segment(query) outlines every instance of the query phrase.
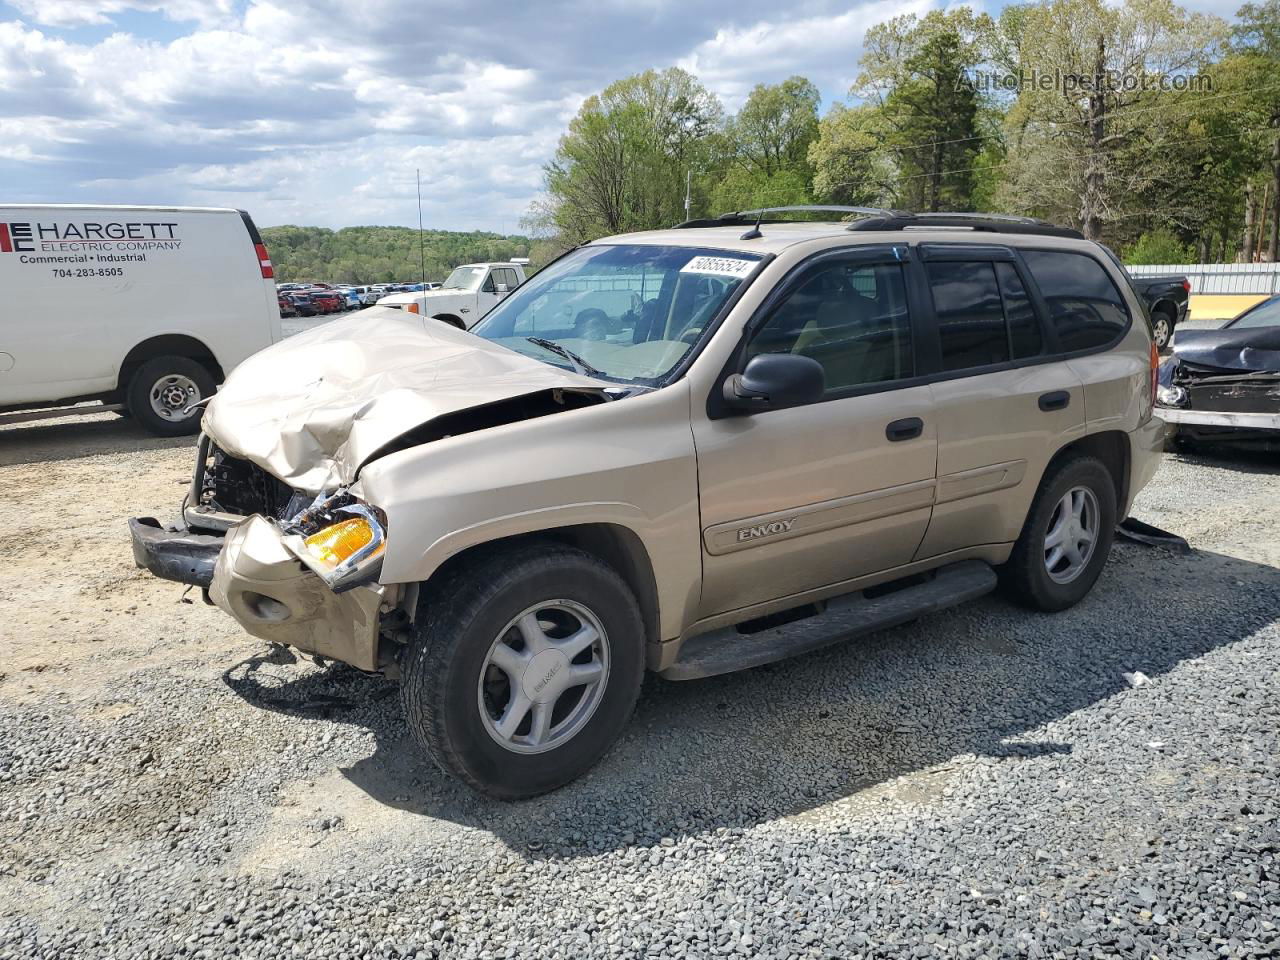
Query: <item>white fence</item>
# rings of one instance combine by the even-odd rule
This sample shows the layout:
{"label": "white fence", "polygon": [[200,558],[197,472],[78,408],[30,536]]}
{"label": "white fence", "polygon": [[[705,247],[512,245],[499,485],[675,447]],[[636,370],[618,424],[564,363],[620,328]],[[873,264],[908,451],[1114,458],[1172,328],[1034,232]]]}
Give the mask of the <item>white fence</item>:
{"label": "white fence", "polygon": [[1230,264],[1150,265],[1127,267],[1134,277],[1152,277],[1166,275],[1184,275],[1189,278],[1192,294],[1222,294],[1233,295],[1256,294],[1280,294],[1280,263]]}

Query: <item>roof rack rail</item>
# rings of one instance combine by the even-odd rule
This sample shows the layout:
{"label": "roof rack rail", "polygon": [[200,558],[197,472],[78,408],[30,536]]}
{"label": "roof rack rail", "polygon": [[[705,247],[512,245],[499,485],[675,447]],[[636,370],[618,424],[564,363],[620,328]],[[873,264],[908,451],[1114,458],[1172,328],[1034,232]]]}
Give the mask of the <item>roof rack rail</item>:
{"label": "roof rack rail", "polygon": [[846,229],[853,231],[892,231],[910,228],[944,227],[970,229],[976,231],[1055,236],[1077,239],[1083,239],[1083,234],[1077,230],[1056,225],[1036,218],[994,213],[960,213],[950,212],[917,214],[897,211],[890,216],[872,217],[851,223]]}
{"label": "roof rack rail", "polygon": [[858,214],[870,217],[890,217],[911,215],[903,212],[884,208],[836,205],[787,205],[729,212],[714,218],[692,219],[676,225],[676,229],[683,228],[730,226],[754,223],[769,214],[801,212],[835,212],[845,214]]}

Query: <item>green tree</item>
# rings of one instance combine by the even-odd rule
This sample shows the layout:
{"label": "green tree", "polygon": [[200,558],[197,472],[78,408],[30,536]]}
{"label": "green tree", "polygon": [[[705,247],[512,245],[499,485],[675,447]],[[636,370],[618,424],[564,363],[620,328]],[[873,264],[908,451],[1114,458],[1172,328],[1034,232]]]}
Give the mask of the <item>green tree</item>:
{"label": "green tree", "polygon": [[1189,13],[1169,0],[1126,0],[1114,5],[1103,0],[1050,0],[1004,8],[989,46],[996,64],[1023,81],[1005,119],[1009,154],[1001,200],[1015,211],[1038,214],[1077,225],[1090,239],[1098,239],[1142,210],[1142,197],[1153,174],[1143,161],[1172,145],[1153,138],[1161,105],[1175,103],[1155,80],[1196,74],[1214,59],[1225,35],[1225,25],[1215,17]]}
{"label": "green tree", "polygon": [[1127,264],[1136,265],[1186,264],[1195,262],[1195,253],[1192,247],[1184,242],[1169,228],[1158,228],[1140,235],[1137,241],[1125,250],[1124,260]]}
{"label": "green tree", "polygon": [[569,245],[612,233],[665,226],[682,218],[687,171],[709,167],[714,132],[721,126],[721,103],[690,74],[676,67],[660,71],[649,70],[617,82],[585,101],[544,171],[548,203],[536,213]]}
{"label": "green tree", "polygon": [[805,77],[793,76],[778,85],[756,85],[737,115],[727,120],[721,138],[724,172],[711,191],[712,208],[718,211],[778,205],[807,203],[811,200],[813,172],[808,150],[818,134],[820,93]]}
{"label": "green tree", "polygon": [[818,195],[833,202],[866,203],[920,210],[971,209],[988,198],[993,188],[978,165],[978,157],[988,157],[985,144],[1000,132],[985,101],[968,77],[983,60],[983,43],[993,27],[989,18],[964,6],[949,12],[933,11],[922,18],[910,13],[871,27],[866,35],[860,73],[849,94],[863,102],[853,107],[836,106],[820,123],[819,134],[809,153],[815,169],[814,188]]}

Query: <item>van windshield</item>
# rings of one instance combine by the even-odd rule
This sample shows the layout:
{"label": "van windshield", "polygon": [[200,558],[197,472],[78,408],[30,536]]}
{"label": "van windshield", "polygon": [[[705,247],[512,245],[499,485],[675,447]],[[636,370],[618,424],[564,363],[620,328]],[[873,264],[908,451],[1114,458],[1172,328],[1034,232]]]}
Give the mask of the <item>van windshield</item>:
{"label": "van windshield", "polygon": [[652,245],[595,245],[577,249],[535,275],[497,306],[469,332],[553,365],[581,369],[606,379],[641,385],[658,385],[706,335],[714,318],[734,291],[749,278],[761,260],[759,255],[731,251]]}

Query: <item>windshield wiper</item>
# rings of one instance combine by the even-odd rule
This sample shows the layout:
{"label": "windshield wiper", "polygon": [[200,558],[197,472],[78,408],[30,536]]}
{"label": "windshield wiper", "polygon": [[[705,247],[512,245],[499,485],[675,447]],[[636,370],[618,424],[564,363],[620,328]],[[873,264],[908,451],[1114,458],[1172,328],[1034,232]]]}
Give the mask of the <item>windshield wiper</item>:
{"label": "windshield wiper", "polygon": [[525,337],[526,341],[541,347],[569,361],[577,373],[595,376],[601,376],[602,372],[588,363],[580,356],[554,341],[538,337]]}

